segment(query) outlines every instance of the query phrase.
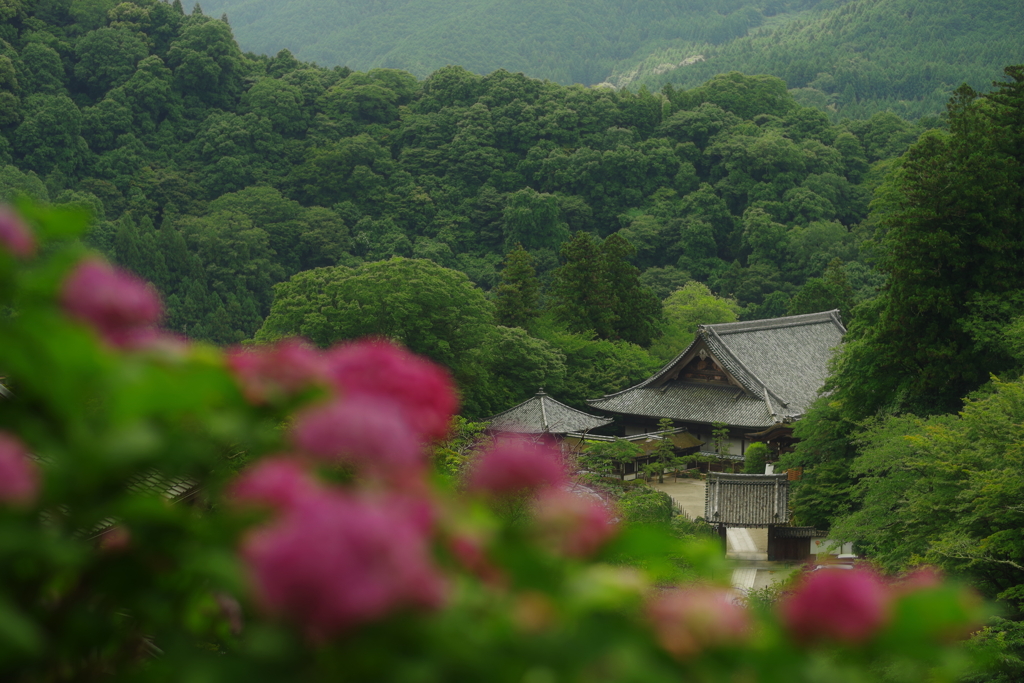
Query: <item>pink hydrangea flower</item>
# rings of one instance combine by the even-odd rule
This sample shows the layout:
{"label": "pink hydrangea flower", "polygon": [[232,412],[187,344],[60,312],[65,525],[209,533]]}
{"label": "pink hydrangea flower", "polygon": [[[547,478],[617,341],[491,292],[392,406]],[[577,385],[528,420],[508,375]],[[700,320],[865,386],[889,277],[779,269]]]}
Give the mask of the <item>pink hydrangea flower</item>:
{"label": "pink hydrangea flower", "polygon": [[536,503],[534,519],[543,542],[558,553],[571,557],[582,558],[591,556],[608,540],[618,532],[618,528],[607,508],[596,499],[559,489],[548,489],[540,494]]}
{"label": "pink hydrangea flower", "polygon": [[136,348],[153,340],[157,335],[152,328],[161,317],[161,303],[155,291],[140,278],[97,259],[88,259],[79,264],[64,282],[61,298],[65,310],[73,317],[94,327],[107,342],[119,348]]}
{"label": "pink hydrangea flower", "polygon": [[30,258],[35,254],[36,246],[35,236],[21,218],[8,206],[0,204],[0,244],[13,254],[24,259]]}
{"label": "pink hydrangea flower", "polygon": [[442,605],[446,586],[432,561],[428,537],[421,523],[410,516],[410,506],[392,497],[368,498],[324,488],[281,515],[276,522],[254,531],[243,541],[242,554],[248,563],[259,600],[268,611],[300,624],[311,638],[319,642],[362,624],[378,620],[405,608],[433,609]]}
{"label": "pink hydrangea flower", "polygon": [[527,493],[548,487],[556,487],[566,482],[567,474],[560,451],[548,442],[535,443],[517,438],[509,438],[500,442],[482,455],[470,472],[468,487],[471,491],[500,495]]}
{"label": "pink hydrangea flower", "polygon": [[325,405],[312,406],[298,415],[291,432],[291,441],[302,451],[321,460],[350,464],[363,471],[385,476],[402,471],[420,471],[426,464],[426,457],[415,435],[408,426],[394,403],[370,397],[350,396]]}
{"label": "pink hydrangea flower", "polygon": [[31,459],[26,448],[18,438],[6,432],[0,432],[0,502],[20,506],[31,505],[37,498],[39,486],[39,473],[35,464]]}
{"label": "pink hydrangea flower", "polygon": [[861,570],[824,569],[807,574],[793,593],[780,604],[782,621],[797,641],[804,643],[827,641],[850,644],[860,644],[872,638],[889,620],[891,596],[886,585],[873,572]]}
{"label": "pink hydrangea flower", "polygon": [[902,596],[922,590],[937,588],[943,584],[943,576],[940,569],[930,566],[922,566],[898,578],[889,585],[894,596]]}
{"label": "pink hydrangea flower", "polygon": [[462,567],[488,584],[494,586],[503,586],[506,581],[504,574],[492,561],[488,556],[483,540],[467,534],[460,534],[451,537],[448,541],[447,546],[449,551]]}
{"label": "pink hydrangea flower", "polygon": [[748,611],[737,603],[731,593],[723,589],[711,587],[697,587],[661,592],[647,606],[647,614],[658,641],[667,651],[682,659],[691,657],[708,648],[742,644],[748,639],[752,631],[752,621]]}
{"label": "pink hydrangea flower", "polygon": [[255,404],[262,404],[279,397],[291,396],[311,385],[326,381],[326,366],[320,352],[298,339],[286,339],[269,346],[253,347],[236,347],[228,352],[227,363],[240,385],[247,400]]}
{"label": "pink hydrangea flower", "polygon": [[272,507],[282,511],[296,508],[307,498],[319,494],[321,485],[313,479],[299,461],[282,456],[262,460],[245,470],[233,483],[229,491],[229,496],[238,503],[259,505]]}
{"label": "pink hydrangea flower", "polygon": [[365,340],[338,346],[327,353],[328,372],[331,379],[344,395],[374,396],[391,400],[399,406],[406,421],[421,439],[441,439],[447,434],[449,423],[458,406],[458,400],[449,375],[444,369],[427,360],[384,340]]}

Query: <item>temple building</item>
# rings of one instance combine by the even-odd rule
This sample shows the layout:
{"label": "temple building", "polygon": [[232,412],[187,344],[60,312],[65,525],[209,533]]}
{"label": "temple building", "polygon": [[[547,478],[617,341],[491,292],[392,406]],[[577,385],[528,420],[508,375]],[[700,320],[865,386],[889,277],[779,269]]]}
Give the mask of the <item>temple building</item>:
{"label": "temple building", "polygon": [[791,449],[791,424],[802,417],[816,397],[828,374],[828,362],[846,334],[838,310],[763,320],[699,326],[696,338],[683,352],[646,381],[618,392],[587,401],[595,410],[616,416],[628,435],[657,431],[659,419],[668,418],[704,443],[700,452],[741,461],[747,446],[754,441],[765,441],[776,456]]}
{"label": "temple building", "polygon": [[611,423],[613,418],[592,415],[572,408],[552,398],[541,389],[534,397],[488,419],[488,431],[510,433],[563,436],[568,433],[584,433]]}

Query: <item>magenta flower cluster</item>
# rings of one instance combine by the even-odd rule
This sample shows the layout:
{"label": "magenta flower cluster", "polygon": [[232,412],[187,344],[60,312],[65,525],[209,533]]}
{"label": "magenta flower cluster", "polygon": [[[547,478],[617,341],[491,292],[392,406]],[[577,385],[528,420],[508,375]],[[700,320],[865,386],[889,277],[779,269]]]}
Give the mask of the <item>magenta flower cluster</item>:
{"label": "magenta flower cluster", "polygon": [[617,525],[607,506],[591,496],[562,489],[551,488],[541,492],[536,502],[534,515],[539,536],[544,544],[557,554],[568,557],[585,558],[593,556],[618,530]]}
{"label": "magenta flower cluster", "polygon": [[796,640],[802,643],[832,642],[850,644],[864,643],[874,637],[889,620],[893,593],[875,572],[857,569],[849,570],[833,568],[812,572],[806,575],[792,594],[788,596],[780,606],[783,622]]}
{"label": "magenta flower cluster", "polygon": [[684,589],[673,589],[661,592],[648,604],[647,614],[659,643],[669,652],[682,659],[689,658],[708,648],[743,645],[749,638],[753,630],[753,621],[748,611],[737,602],[735,594],[718,587],[706,586],[696,586]]}
{"label": "magenta flower cluster", "polygon": [[35,464],[31,459],[26,448],[18,438],[6,432],[0,432],[0,503],[18,506],[31,505],[37,498],[39,487],[39,473]]}
{"label": "magenta flower cluster", "polygon": [[25,259],[32,257],[36,250],[36,240],[34,235],[22,219],[8,206],[0,204],[0,245],[8,251],[20,258]]}
{"label": "magenta flower cluster", "polygon": [[558,555],[579,558],[590,557],[618,532],[618,527],[607,505],[584,491],[569,491],[569,473],[561,451],[554,443],[545,439],[534,441],[515,435],[501,435],[494,447],[482,454],[469,473],[467,487],[470,492],[492,499],[506,499],[510,497],[527,497],[531,501],[535,534],[542,545]]}
{"label": "magenta flower cluster", "polygon": [[272,345],[257,348],[236,347],[228,352],[227,363],[247,399],[255,405],[292,397],[311,386],[324,383],[325,369],[322,354],[299,339],[287,339]]}
{"label": "magenta flower cluster", "polygon": [[320,485],[292,460],[268,460],[256,465],[240,479],[234,490],[236,501],[270,504],[277,513],[272,522],[250,532],[241,545],[261,602],[268,611],[288,618],[301,625],[312,639],[320,641],[403,608],[435,608],[442,605],[446,584],[430,557],[429,516],[423,517],[421,505],[393,493],[370,494]]}
{"label": "magenta flower cluster", "polygon": [[[446,371],[385,340],[370,340],[344,344],[322,352],[293,339],[269,346],[232,352],[227,360],[245,397],[258,404],[290,398],[314,386],[324,390],[324,400],[298,412],[287,435],[294,454],[266,460],[249,469],[232,487],[235,501],[269,507],[274,513],[268,524],[254,530],[241,546],[259,600],[267,611],[302,625],[310,637],[318,641],[403,609],[435,608],[443,602],[446,581],[432,558],[435,513],[432,504],[421,497],[428,463],[424,442],[444,436],[457,406],[457,396]],[[314,463],[347,465],[357,475],[356,487],[342,488],[320,482],[311,471]]]}
{"label": "magenta flower cluster", "polygon": [[497,445],[481,457],[470,473],[468,486],[471,491],[500,496],[534,493],[543,489],[559,487],[567,481],[567,471],[560,452],[554,445],[546,441],[536,442],[510,435],[500,439]]}
{"label": "magenta flower cluster", "polygon": [[160,336],[155,326],[162,315],[161,301],[155,290],[143,280],[126,271],[115,268],[104,261],[94,258],[82,261],[64,282],[61,294],[62,305],[70,316],[93,327],[105,341],[117,348],[139,348],[150,344]]}

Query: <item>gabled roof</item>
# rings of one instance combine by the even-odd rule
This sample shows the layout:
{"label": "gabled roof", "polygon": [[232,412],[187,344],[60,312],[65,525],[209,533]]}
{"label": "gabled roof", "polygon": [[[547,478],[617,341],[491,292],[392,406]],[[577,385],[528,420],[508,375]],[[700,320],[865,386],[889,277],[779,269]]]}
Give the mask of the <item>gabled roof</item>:
{"label": "gabled roof", "polygon": [[612,423],[612,418],[596,416],[577,410],[559,402],[547,395],[542,389],[537,394],[528,400],[490,418],[489,430],[502,432],[540,434],[544,433],[563,434],[570,432],[585,432]]}
{"label": "gabled roof", "polygon": [[788,482],[786,474],[770,475],[709,473],[705,489],[705,518],[709,523],[740,527],[763,527],[787,524],[789,519],[788,504]]}
{"label": "gabled roof", "polygon": [[[845,333],[838,310],[763,320],[699,326],[696,338],[689,347],[647,380],[625,390],[587,401],[595,408],[614,413],[671,418],[675,420],[706,423],[719,422],[746,428],[764,428],[800,417],[815,398],[827,375],[828,362]],[[680,372],[698,357],[713,359],[723,376],[721,382],[709,382],[680,377]]]}

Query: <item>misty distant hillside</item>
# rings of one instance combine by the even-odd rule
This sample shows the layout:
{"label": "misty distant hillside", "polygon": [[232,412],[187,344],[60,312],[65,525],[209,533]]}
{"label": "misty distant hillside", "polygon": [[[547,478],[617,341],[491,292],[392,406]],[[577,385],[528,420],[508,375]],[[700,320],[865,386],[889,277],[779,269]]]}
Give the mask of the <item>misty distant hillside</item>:
{"label": "misty distant hillside", "polygon": [[979,90],[988,90],[1004,64],[1024,63],[1024,3],[1019,0],[854,0],[846,3],[822,2],[809,12],[769,20],[748,35],[716,45],[681,41],[674,46],[657,51],[640,61],[626,61],[609,80],[619,87],[645,85],[654,91],[669,83],[682,88],[696,87],[715,75],[733,70],[751,74],[764,73],[783,78],[800,103],[832,111],[834,117],[867,118],[877,111],[891,110],[904,117],[914,118],[942,111],[953,90],[964,82]]}
{"label": "misty distant hillside", "polygon": [[540,0],[379,0],[371,3],[364,0],[208,0],[202,3],[203,12],[214,17],[226,13],[243,50],[271,54],[287,48],[300,59],[315,61],[323,66],[345,65],[356,70],[384,67],[403,69],[422,77],[446,65],[457,65],[484,75],[500,68],[562,83],[596,84],[604,80],[621,61],[641,58],[681,40],[717,44],[742,36],[765,21],[765,17],[815,6],[817,0]]}
{"label": "misty distant hillside", "polygon": [[375,67],[402,68],[422,78],[445,65],[458,65],[482,75],[501,68],[565,84],[611,83],[617,87],[696,87],[716,74],[733,71],[782,77],[801,103],[829,111],[833,117],[867,118],[875,112],[889,110],[910,118],[939,114],[953,89],[964,82],[985,90],[1005,64],[1024,62],[1024,3],[1018,0],[654,0],[639,2],[616,0],[377,0],[289,0],[206,0],[202,9],[210,16],[226,13],[242,49],[272,55],[283,49],[324,66],[345,65],[361,72]]}

